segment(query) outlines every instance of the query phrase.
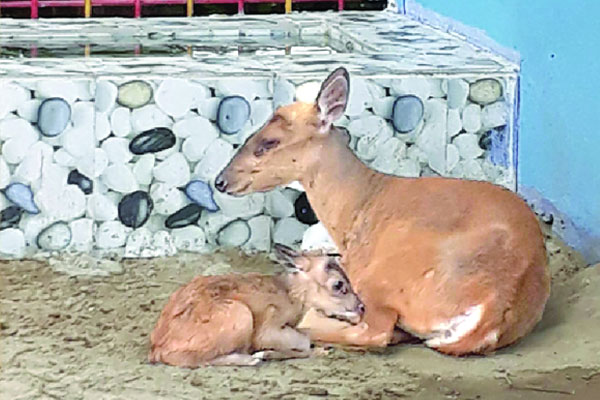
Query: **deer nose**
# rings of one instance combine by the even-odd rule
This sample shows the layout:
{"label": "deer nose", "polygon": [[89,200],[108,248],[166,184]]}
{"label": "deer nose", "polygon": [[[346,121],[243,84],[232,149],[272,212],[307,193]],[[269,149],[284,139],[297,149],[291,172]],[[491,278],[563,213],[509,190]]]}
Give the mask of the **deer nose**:
{"label": "deer nose", "polygon": [[215,188],[219,191],[224,193],[228,185],[228,182],[220,175],[216,177],[215,184]]}

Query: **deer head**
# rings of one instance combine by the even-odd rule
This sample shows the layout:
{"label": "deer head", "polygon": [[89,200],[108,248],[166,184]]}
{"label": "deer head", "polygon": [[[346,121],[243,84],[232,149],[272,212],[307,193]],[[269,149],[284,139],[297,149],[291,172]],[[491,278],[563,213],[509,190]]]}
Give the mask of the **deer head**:
{"label": "deer head", "polygon": [[215,180],[216,190],[237,196],[260,191],[267,191],[277,186],[290,183],[312,173],[321,156],[321,149],[328,136],[337,133],[343,141],[348,138],[332,127],[333,122],[342,116],[347,105],[349,93],[349,73],[343,68],[338,68],[326,78],[322,85],[316,100],[313,104],[298,102],[276,109],[271,119],[258,131],[249,138]]}

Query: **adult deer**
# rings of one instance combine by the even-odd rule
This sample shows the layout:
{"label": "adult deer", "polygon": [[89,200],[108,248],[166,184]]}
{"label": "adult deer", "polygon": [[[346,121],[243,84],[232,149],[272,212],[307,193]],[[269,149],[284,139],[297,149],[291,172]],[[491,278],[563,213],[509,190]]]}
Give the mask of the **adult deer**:
{"label": "adult deer", "polygon": [[401,340],[394,333],[395,327],[424,340],[425,344],[447,354],[487,353],[512,343],[530,332],[540,319],[549,294],[550,280],[542,233],[534,214],[516,194],[491,183],[434,177],[404,178],[383,174],[369,168],[358,159],[348,146],[348,136],[332,125],[344,112],[349,96],[349,75],[345,69],[339,67],[323,82],[315,104],[298,102],[277,109],[269,122],[249,138],[214,182],[218,190],[236,196],[266,190],[297,180],[301,182],[318,217],[328,229],[344,258],[343,262],[352,285],[367,307],[364,319],[359,325],[327,330],[325,321],[311,325],[311,339],[319,341],[359,346],[384,346]]}

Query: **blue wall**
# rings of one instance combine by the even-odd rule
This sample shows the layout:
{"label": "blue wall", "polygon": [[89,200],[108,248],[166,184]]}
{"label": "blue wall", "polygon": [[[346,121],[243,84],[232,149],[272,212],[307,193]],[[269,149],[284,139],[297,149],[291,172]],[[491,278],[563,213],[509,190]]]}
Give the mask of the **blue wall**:
{"label": "blue wall", "polygon": [[411,0],[407,0],[398,6],[409,13],[420,6],[469,26],[482,29],[490,37],[502,45],[516,50],[521,54],[522,68],[521,91],[521,113],[518,174],[520,190],[526,197],[532,187],[570,219],[578,232],[579,238],[569,237],[571,244],[583,249],[591,262],[600,261],[600,184],[600,29],[598,23],[600,12],[600,0],[580,0],[573,3],[555,0],[418,0],[418,5]]}

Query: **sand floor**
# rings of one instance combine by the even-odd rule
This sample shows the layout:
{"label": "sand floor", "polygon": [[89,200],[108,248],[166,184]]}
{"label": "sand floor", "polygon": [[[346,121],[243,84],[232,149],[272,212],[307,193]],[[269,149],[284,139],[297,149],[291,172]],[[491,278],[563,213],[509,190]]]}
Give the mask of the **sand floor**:
{"label": "sand floor", "polygon": [[309,359],[265,363],[258,367],[213,367],[193,370],[151,365],[146,362],[149,334],[168,296],[180,285],[198,274],[224,272],[231,268],[237,271],[266,271],[272,269],[264,257],[252,257],[231,253],[196,256],[189,255],[168,259],[123,261],[121,273],[103,277],[70,276],[58,271],[60,264],[34,261],[0,262],[0,399],[321,399],[600,399],[600,267],[586,268],[578,255],[551,237],[548,242],[553,274],[552,294],[542,321],[533,333],[519,343],[488,357],[453,358],[441,355],[420,345],[400,345],[375,353],[352,352],[332,348],[328,354]]}

